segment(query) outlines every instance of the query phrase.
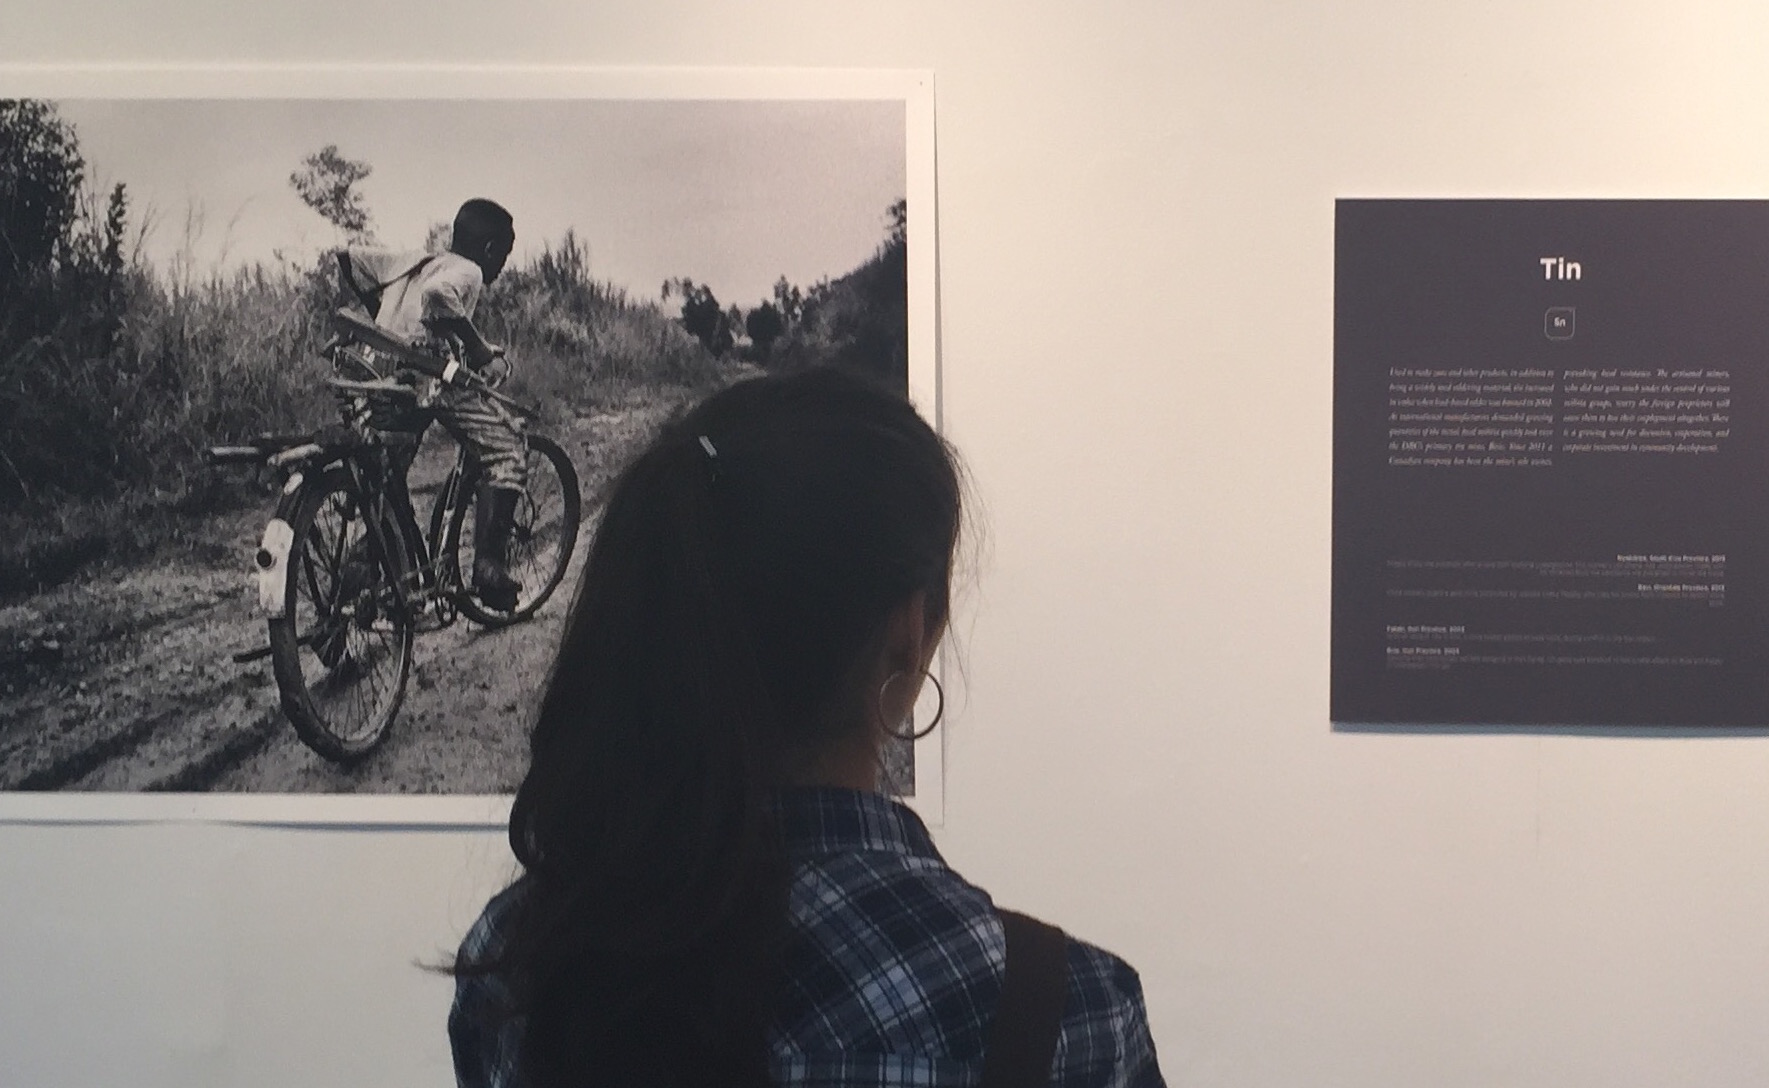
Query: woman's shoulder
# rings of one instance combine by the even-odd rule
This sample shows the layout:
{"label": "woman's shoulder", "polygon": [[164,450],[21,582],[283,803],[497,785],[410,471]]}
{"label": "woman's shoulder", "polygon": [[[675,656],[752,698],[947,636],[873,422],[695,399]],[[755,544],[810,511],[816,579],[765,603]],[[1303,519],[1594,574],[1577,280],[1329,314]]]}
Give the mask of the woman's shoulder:
{"label": "woman's shoulder", "polygon": [[[800,1055],[837,1052],[915,1054],[968,1063],[980,1062],[1000,997],[1006,962],[1006,929],[990,895],[946,868],[876,864],[863,870],[871,891],[857,889],[852,882],[800,888],[787,959],[787,994],[779,1011],[777,1043]],[[1069,1088],[1159,1088],[1161,1084],[1139,974],[1123,957],[1070,934],[1066,937],[1067,984],[1051,1084]],[[842,866],[824,874],[840,878]]]}
{"label": "woman's shoulder", "polygon": [[1136,970],[1123,958],[1071,935],[1066,943],[1069,974],[1061,1032],[1055,1059],[1055,1085],[1096,1085],[1131,1088],[1158,1088],[1163,1082],[1156,1060],[1140,978]]}
{"label": "woman's shoulder", "polygon": [[458,959],[467,962],[481,962],[495,958],[501,951],[505,940],[509,914],[522,893],[523,881],[518,879],[490,899],[464,937],[459,948]]}
{"label": "woman's shoulder", "polygon": [[[779,1011],[777,1043],[788,1053],[914,1053],[967,1063],[980,1061],[1005,974],[1006,931],[993,897],[945,864],[918,820],[904,808],[865,798],[844,809],[839,798],[823,798],[819,834],[800,839],[817,845],[797,856],[790,905],[791,930],[786,959],[787,994]],[[1066,941],[1068,981],[1053,1084],[1094,1088],[1155,1088],[1160,1085],[1138,973],[1123,958],[1071,934]]]}

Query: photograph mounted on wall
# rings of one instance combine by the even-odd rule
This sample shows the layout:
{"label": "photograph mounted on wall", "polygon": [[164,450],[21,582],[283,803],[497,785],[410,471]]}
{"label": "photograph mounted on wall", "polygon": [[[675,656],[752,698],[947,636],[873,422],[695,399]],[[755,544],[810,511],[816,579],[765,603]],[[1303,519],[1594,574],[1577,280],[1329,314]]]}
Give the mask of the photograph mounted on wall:
{"label": "photograph mounted on wall", "polygon": [[[611,480],[665,420],[716,389],[761,374],[840,366],[906,393],[933,419],[931,78],[919,73],[595,73],[447,73],[340,76],[56,72],[0,87],[0,819],[195,818],[479,823],[501,819],[527,762],[527,734]],[[937,806],[937,748],[901,749],[889,768],[899,788]]]}

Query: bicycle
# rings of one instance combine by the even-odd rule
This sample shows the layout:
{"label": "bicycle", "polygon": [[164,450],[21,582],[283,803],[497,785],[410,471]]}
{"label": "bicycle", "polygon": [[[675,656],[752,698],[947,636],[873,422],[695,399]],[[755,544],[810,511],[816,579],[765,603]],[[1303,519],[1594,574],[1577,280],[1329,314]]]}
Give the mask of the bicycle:
{"label": "bicycle", "polygon": [[211,464],[257,464],[282,475],[281,495],[254,556],[260,608],[268,623],[268,645],[233,655],[239,663],[271,657],[282,709],[303,743],[328,760],[347,765],[362,760],[385,741],[405,695],[416,633],[449,627],[462,615],[488,628],[504,627],[533,617],[562,583],[580,531],[581,498],[575,466],[557,441],[528,433],[528,482],[510,538],[509,571],[521,586],[514,606],[505,612],[489,607],[468,588],[462,572],[472,570],[474,501],[480,469],[464,445],[435,497],[424,532],[402,484],[397,487],[395,453],[417,447],[419,435],[376,427],[391,416],[421,410],[419,389],[381,375],[370,361],[379,356],[430,377],[475,389],[503,408],[532,419],[537,412],[496,389],[496,384],[451,357],[432,354],[391,336],[349,310],[340,310],[332,320],[338,334],[322,351],[336,369],[326,382],[340,397],[343,421],[308,435],[263,435],[245,444],[213,447],[206,452]]}

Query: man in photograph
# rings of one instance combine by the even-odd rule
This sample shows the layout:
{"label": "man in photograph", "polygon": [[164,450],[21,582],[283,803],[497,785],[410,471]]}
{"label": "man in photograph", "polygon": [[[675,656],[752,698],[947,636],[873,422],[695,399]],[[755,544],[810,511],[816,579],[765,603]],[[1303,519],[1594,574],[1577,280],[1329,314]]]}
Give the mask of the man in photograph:
{"label": "man in photograph", "polygon": [[[417,344],[440,342],[458,353],[469,367],[480,372],[502,356],[502,349],[487,342],[471,320],[484,289],[498,278],[514,245],[513,219],[507,210],[489,199],[466,200],[455,216],[448,250],[435,254],[412,253],[356,245],[338,252],[341,285],[373,315],[380,329]],[[419,434],[433,416],[476,458],[485,473],[476,499],[473,590],[489,608],[507,612],[515,607],[519,587],[507,569],[507,554],[514,513],[525,486],[526,448],[518,420],[475,390],[448,386],[439,392],[434,403],[414,422]]]}

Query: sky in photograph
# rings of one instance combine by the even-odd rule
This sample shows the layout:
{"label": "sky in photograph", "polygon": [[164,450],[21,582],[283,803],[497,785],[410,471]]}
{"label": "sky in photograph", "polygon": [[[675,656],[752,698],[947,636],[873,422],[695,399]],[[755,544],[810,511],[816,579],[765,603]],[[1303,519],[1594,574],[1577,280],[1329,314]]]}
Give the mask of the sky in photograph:
{"label": "sky in photograph", "polygon": [[780,276],[801,285],[844,274],[868,258],[886,234],[886,209],[905,194],[904,106],[900,101],[570,100],[524,101],[178,100],[60,101],[61,115],[75,126],[93,183],[125,182],[136,214],[152,210],[144,256],[161,266],[182,257],[201,272],[285,256],[301,260],[338,243],[336,231],[298,199],[288,180],[304,158],[328,143],[374,170],[361,186],[379,242],[397,248],[421,248],[430,224],[450,217],[463,199],[484,195],[512,210],[518,235],[516,261],[572,231],[589,246],[593,275],[654,299],[664,279],[684,276],[710,286],[723,303],[755,304]]}

